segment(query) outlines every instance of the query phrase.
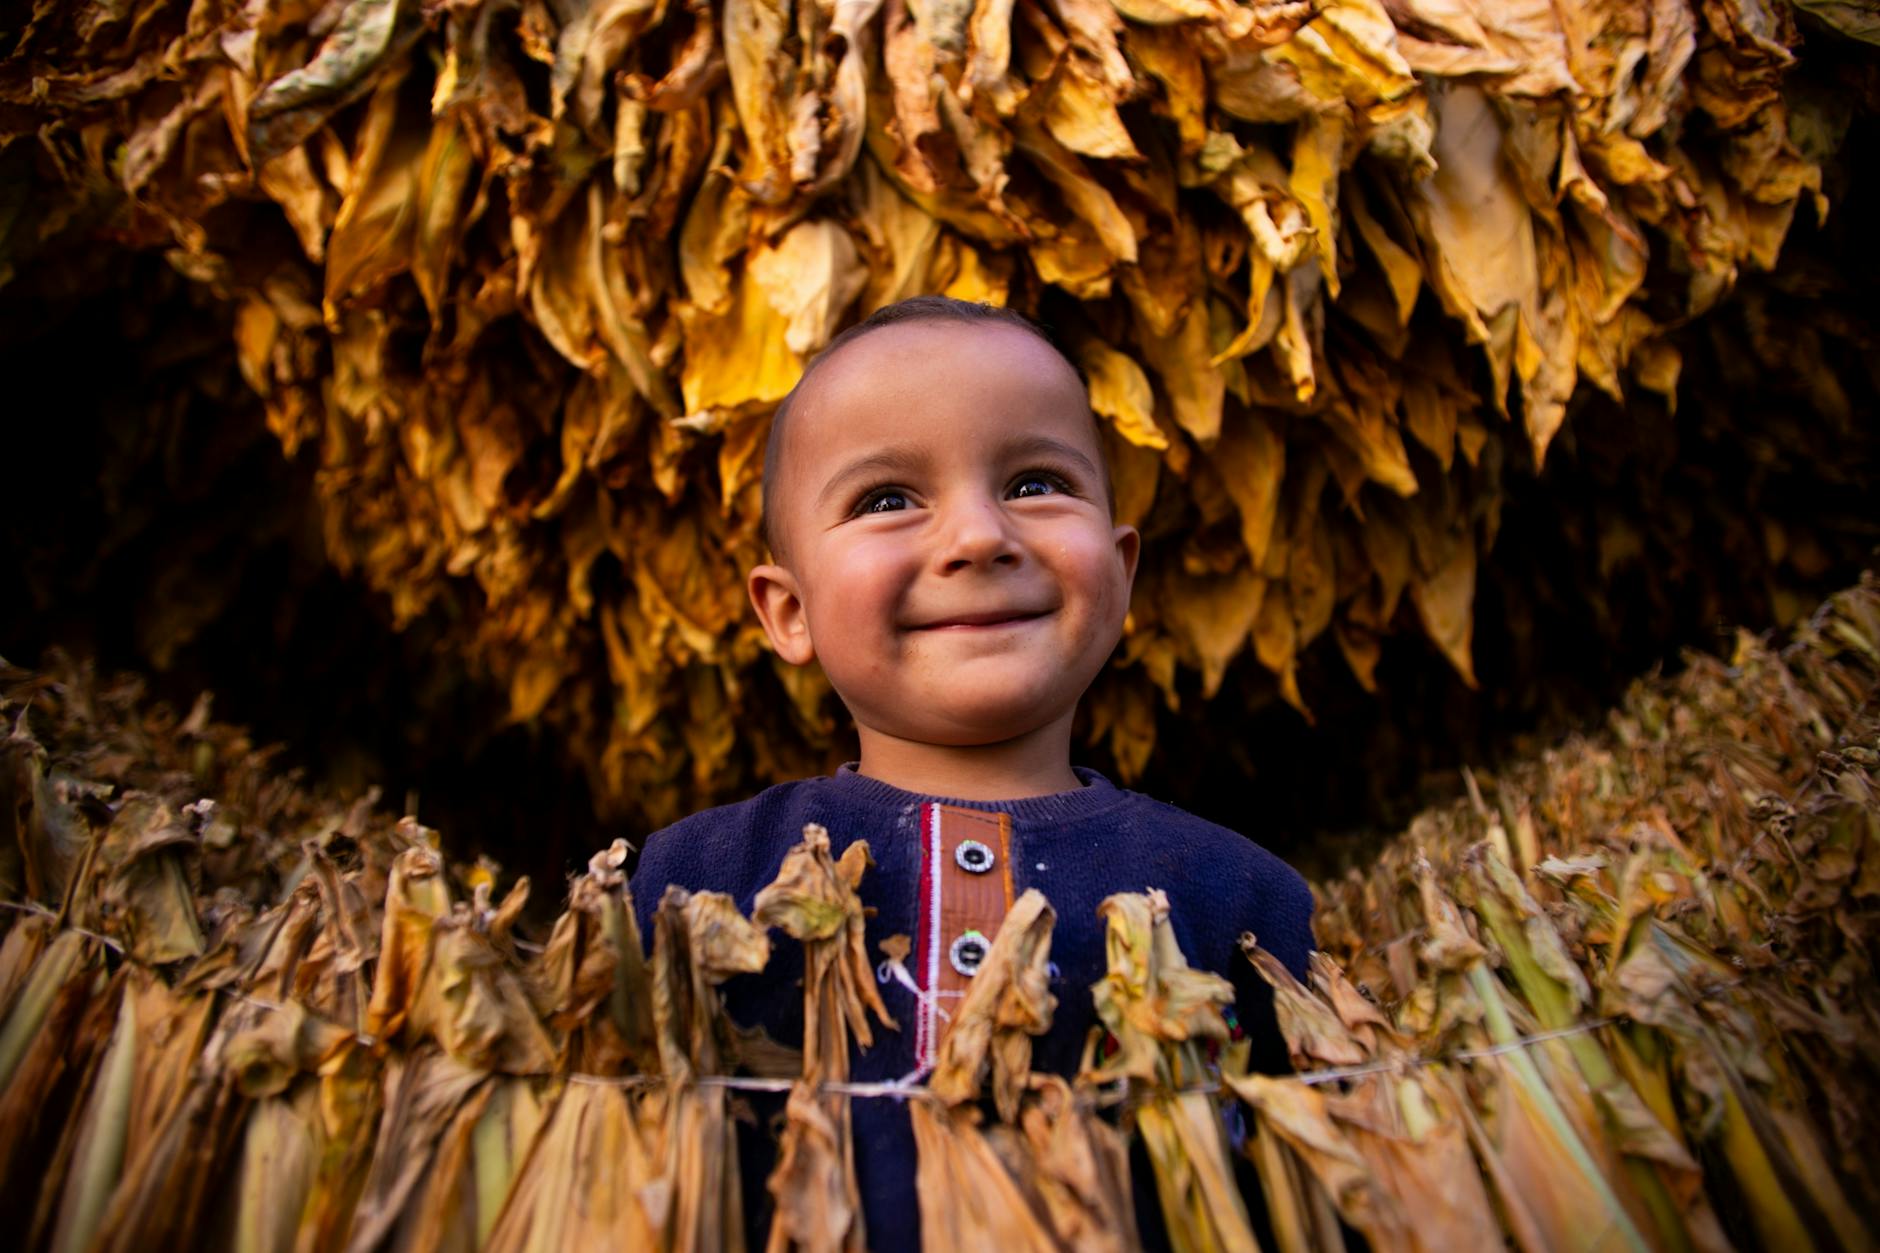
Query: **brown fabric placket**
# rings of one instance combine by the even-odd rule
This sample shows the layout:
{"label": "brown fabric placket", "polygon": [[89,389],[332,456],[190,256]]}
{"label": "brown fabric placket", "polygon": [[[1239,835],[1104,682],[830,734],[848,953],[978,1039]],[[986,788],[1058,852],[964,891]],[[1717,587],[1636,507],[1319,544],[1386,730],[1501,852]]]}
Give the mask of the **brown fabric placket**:
{"label": "brown fabric placket", "polygon": [[[963,935],[977,930],[989,948],[1014,900],[1011,867],[1011,824],[1009,814],[931,803],[923,807],[923,886],[926,890],[920,908],[923,937],[928,943],[922,981],[940,1009],[950,1015],[963,998],[972,976],[957,969],[950,958],[953,944]],[[960,865],[959,847],[968,840],[978,842],[993,853],[993,865],[976,873]],[[932,1019],[923,1062],[930,1065],[950,1020],[936,1015]],[[938,893],[931,891],[937,878]]]}

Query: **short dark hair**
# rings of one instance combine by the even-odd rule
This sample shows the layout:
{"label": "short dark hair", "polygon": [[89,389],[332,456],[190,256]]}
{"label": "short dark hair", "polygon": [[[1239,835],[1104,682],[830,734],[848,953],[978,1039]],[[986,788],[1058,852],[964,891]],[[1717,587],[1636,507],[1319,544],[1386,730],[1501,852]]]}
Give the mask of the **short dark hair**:
{"label": "short dark hair", "polygon": [[1085,374],[1056,343],[1044,327],[1018,311],[1003,306],[965,301],[941,295],[920,295],[887,305],[833,337],[823,350],[808,362],[801,377],[775,409],[768,434],[761,486],[761,526],[763,538],[774,556],[779,553],[772,510],[772,486],[775,482],[788,417],[797,398],[817,370],[835,356],[842,348],[873,332],[894,325],[922,322],[986,323],[1008,325],[1032,335],[1058,355],[1085,386]]}

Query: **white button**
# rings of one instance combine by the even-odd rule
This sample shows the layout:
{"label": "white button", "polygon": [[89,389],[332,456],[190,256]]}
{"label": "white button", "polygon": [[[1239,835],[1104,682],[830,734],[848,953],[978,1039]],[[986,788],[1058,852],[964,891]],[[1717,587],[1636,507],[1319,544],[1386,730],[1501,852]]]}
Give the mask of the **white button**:
{"label": "white button", "polygon": [[990,944],[979,930],[968,930],[953,941],[949,949],[949,959],[956,971],[967,977],[973,977],[990,950]]}
{"label": "white button", "polygon": [[991,871],[995,863],[995,857],[989,846],[974,840],[964,840],[957,845],[954,856],[957,866],[970,873],[981,874]]}

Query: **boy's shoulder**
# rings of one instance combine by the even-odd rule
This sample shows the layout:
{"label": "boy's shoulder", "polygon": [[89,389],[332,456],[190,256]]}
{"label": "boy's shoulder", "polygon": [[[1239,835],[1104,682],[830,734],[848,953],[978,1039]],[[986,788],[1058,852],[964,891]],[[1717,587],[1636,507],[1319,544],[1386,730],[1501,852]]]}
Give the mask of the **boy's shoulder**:
{"label": "boy's shoulder", "polygon": [[1309,884],[1297,870],[1256,841],[1257,831],[1238,831],[1150,796],[1129,792],[1135,847],[1146,850],[1154,880],[1167,890],[1179,916],[1198,908],[1238,927],[1251,926],[1267,946],[1276,950],[1288,966],[1303,971],[1305,954],[1311,947],[1311,920],[1316,906]]}
{"label": "boy's shoulder", "polygon": [[691,890],[716,890],[742,896],[759,875],[774,874],[786,849],[801,839],[802,824],[812,820],[827,779],[815,778],[779,783],[745,800],[695,812],[647,836],[634,878],[662,889],[666,883],[679,883]]}
{"label": "boy's shoulder", "polygon": [[1258,831],[1234,829],[1148,795],[1131,791],[1125,793],[1130,804],[1132,822],[1148,834],[1156,835],[1156,844],[1170,856],[1226,860],[1227,867],[1250,869],[1263,876],[1294,883],[1302,891],[1306,890],[1304,879],[1292,867],[1257,842]]}
{"label": "boy's shoulder", "polygon": [[798,807],[818,794],[829,782],[828,778],[817,777],[777,783],[743,800],[696,811],[647,836],[647,848],[673,839],[691,837],[716,831],[745,829]]}

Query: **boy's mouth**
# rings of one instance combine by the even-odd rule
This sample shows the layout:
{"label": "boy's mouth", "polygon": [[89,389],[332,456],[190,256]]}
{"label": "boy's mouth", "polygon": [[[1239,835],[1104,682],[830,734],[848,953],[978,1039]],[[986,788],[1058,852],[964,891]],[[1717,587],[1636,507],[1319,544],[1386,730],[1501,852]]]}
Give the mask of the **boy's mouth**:
{"label": "boy's mouth", "polygon": [[955,614],[940,619],[916,624],[912,630],[955,630],[992,628],[1018,624],[1048,616],[1049,610],[998,610],[978,613]]}

